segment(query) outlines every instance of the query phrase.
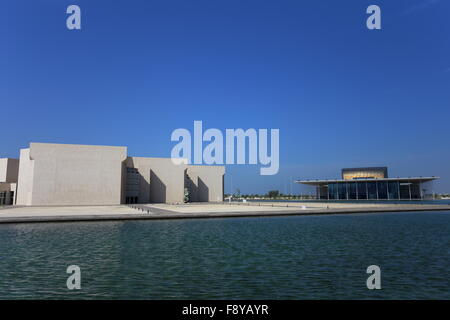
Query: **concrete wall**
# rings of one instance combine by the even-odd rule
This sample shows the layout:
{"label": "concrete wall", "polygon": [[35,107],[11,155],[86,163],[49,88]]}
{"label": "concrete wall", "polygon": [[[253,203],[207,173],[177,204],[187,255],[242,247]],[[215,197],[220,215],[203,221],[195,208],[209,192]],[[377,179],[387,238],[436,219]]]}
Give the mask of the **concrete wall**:
{"label": "concrete wall", "polygon": [[219,202],[223,201],[223,194],[224,190],[223,187],[225,170],[225,166],[204,166],[188,165],[186,173],[186,185],[189,189],[191,202]]}
{"label": "concrete wall", "polygon": [[0,182],[17,183],[18,179],[19,163],[19,159],[4,158],[0,158]]}
{"label": "concrete wall", "polygon": [[[125,167],[135,168],[138,169],[141,179],[139,197],[138,203],[183,203],[184,197],[184,173],[186,169],[186,164],[175,165],[170,158],[155,158],[133,157],[128,157],[125,163]],[[126,185],[123,185],[124,195],[126,192]],[[125,199],[123,197],[121,202],[125,203]]]}
{"label": "concrete wall", "polygon": [[[225,170],[223,166],[187,166],[187,160],[178,165],[174,164],[170,158],[159,158],[127,157],[127,147],[120,147],[31,143],[30,148],[21,150],[19,166],[17,194],[17,205],[104,205],[126,203],[126,197],[138,197],[138,203],[184,203],[184,190],[187,185],[192,192],[191,201],[223,201],[223,177]],[[138,170],[137,174],[130,171],[126,168],[134,168]]]}
{"label": "concrete wall", "polygon": [[121,147],[53,144],[31,143],[29,149],[21,150],[21,156],[19,170],[19,183],[17,204],[30,205],[95,205],[120,204],[122,195],[122,162],[126,159],[127,147]]}
{"label": "concrete wall", "polygon": [[17,188],[17,198],[16,205],[32,205],[32,198],[33,176],[34,160],[30,159],[30,149],[29,148],[25,149],[20,149],[19,176],[19,182]]}
{"label": "concrete wall", "polygon": [[5,192],[15,191],[16,189],[16,183],[10,183],[0,182],[0,192]]}

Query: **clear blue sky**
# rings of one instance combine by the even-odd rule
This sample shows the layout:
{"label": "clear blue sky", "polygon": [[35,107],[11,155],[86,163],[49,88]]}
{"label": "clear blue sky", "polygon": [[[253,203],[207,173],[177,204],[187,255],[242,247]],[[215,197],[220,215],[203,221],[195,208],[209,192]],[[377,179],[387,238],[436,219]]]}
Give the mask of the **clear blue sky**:
{"label": "clear blue sky", "polygon": [[[127,145],[130,155],[168,157],[174,144],[170,140],[171,132],[178,127],[192,129],[194,120],[202,120],[205,128],[280,128],[280,170],[277,176],[259,176],[259,166],[227,166],[226,192],[239,187],[242,193],[262,193],[271,189],[298,192],[300,186],[292,186],[288,180],[304,178],[337,178],[342,167],[387,165],[391,176],[434,175],[442,177],[436,185],[437,192],[450,192],[450,26],[449,22],[450,2],[442,0],[348,1],[222,0],[107,1],[103,0],[2,0],[0,6],[0,124],[1,128],[0,157],[18,157],[18,150],[33,142],[115,145]],[[65,27],[66,9],[71,4],[80,5],[82,12],[82,31],[70,31]],[[366,27],[366,7],[371,4],[380,5],[382,12],[382,30],[369,31]]]}

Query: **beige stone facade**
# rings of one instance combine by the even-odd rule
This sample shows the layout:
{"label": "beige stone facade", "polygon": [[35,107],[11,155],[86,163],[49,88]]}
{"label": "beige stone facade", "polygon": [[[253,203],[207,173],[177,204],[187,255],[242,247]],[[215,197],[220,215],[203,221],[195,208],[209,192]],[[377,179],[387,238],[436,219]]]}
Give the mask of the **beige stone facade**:
{"label": "beige stone facade", "polygon": [[17,189],[18,174],[19,168],[19,159],[4,158],[0,158],[0,206],[7,205],[14,205],[16,201]]}
{"label": "beige stone facade", "polygon": [[[182,203],[184,198],[184,176],[186,168],[186,164],[174,165],[170,158],[154,158],[132,157],[128,157],[125,162],[127,170],[131,168],[137,169],[137,173],[139,181],[138,195],[138,199],[137,203]],[[134,193],[130,193],[129,190],[136,190],[136,188],[131,188],[130,183],[124,185],[125,193],[124,203],[130,202],[126,198],[134,195]]]}
{"label": "beige stone facade", "polygon": [[18,180],[19,160],[17,159],[5,158],[0,158],[0,182],[7,183],[16,183]]}
{"label": "beige stone facade", "polygon": [[223,201],[224,180],[225,168],[222,166],[204,166],[188,165],[186,175],[186,185],[189,191],[189,197],[191,202],[219,202]]}
{"label": "beige stone facade", "polygon": [[183,203],[185,199],[185,191],[189,189],[190,201],[223,201],[223,182],[225,170],[223,166],[191,166],[184,162],[178,165],[174,164],[170,158],[159,158],[127,157],[127,147],[32,143],[29,148],[20,150],[20,164],[16,159],[18,169],[17,188],[17,205],[112,205],[126,203]]}

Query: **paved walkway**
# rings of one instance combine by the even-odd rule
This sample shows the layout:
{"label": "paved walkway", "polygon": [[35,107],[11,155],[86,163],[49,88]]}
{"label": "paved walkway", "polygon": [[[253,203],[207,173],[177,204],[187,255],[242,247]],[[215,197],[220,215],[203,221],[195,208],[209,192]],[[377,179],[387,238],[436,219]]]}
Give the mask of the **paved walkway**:
{"label": "paved walkway", "polygon": [[333,203],[289,203],[287,207],[285,203],[268,203],[241,203],[237,204],[213,203],[184,204],[178,205],[161,204],[137,205],[128,206],[124,205],[108,206],[57,206],[9,207],[0,209],[0,223],[39,222],[77,221],[124,220],[175,219],[198,218],[253,217],[309,215],[365,213],[388,212],[421,211],[433,211],[438,210],[450,212],[450,205],[393,204],[355,204]]}

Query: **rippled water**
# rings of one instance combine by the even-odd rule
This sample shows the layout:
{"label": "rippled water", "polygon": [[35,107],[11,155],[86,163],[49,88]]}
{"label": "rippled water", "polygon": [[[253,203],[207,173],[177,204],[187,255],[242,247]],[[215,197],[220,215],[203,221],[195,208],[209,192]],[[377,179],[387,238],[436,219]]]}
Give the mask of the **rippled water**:
{"label": "rippled water", "polygon": [[[370,298],[411,299],[450,298],[450,212],[423,212],[419,213],[387,213],[381,214],[254,218],[154,221],[20,224],[0,225],[0,298],[44,298],[157,299],[363,299]],[[373,264],[380,265],[382,273],[382,290],[367,290],[366,285],[366,267]],[[66,286],[66,267],[73,264],[79,265],[81,269],[82,289],[69,291]]]}

